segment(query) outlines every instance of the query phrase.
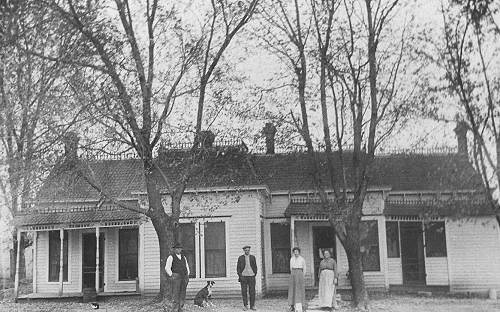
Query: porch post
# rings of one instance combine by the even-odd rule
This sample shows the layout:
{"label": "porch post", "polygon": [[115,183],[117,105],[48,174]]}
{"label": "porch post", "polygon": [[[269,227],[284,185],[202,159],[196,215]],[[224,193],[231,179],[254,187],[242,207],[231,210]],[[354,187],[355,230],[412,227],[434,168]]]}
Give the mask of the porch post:
{"label": "porch post", "polygon": [[99,291],[99,276],[100,278],[99,271],[99,260],[100,256],[99,252],[100,248],[100,242],[99,238],[100,234],[100,229],[98,225],[96,228],[96,260],[95,279],[95,289],[97,294]]}
{"label": "porch post", "polygon": [[15,278],[14,293],[15,301],[17,302],[18,297],[19,283],[19,271],[20,257],[20,253],[21,243],[20,245],[21,237],[21,232],[18,228],[17,230],[17,246],[16,259],[16,263]]}
{"label": "porch post", "polygon": [[291,219],[290,230],[291,240],[290,238],[291,246],[292,248],[296,247],[295,244],[295,218],[292,214]]}
{"label": "porch post", "polygon": [[36,293],[37,291],[37,239],[38,233],[39,232],[35,231],[33,237],[33,281],[33,293]]}
{"label": "porch post", "polygon": [[60,228],[60,245],[59,274],[59,296],[62,296],[63,292],[64,269],[64,229]]}

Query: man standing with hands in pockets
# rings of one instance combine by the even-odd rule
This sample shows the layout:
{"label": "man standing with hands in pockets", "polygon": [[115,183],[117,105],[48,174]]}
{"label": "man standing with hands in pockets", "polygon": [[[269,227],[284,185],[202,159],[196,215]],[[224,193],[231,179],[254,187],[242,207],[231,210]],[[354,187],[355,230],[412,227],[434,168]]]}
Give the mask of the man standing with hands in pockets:
{"label": "man standing with hands in pockets", "polygon": [[186,294],[186,290],[189,280],[189,276],[190,272],[188,263],[186,259],[182,254],[182,245],[178,243],[173,246],[174,253],[168,256],[166,263],[165,269],[167,274],[172,280],[172,299],[174,304],[173,309],[174,312],[182,312],[185,300]]}
{"label": "man standing with hands in pockets", "polygon": [[257,269],[256,260],[254,256],[250,254],[250,249],[251,247],[247,245],[243,247],[244,252],[245,253],[238,258],[237,267],[237,272],[239,277],[239,281],[241,285],[241,289],[244,307],[243,310],[248,310],[248,305],[247,288],[250,298],[250,309],[255,311],[255,285],[256,283],[255,276],[257,273]]}

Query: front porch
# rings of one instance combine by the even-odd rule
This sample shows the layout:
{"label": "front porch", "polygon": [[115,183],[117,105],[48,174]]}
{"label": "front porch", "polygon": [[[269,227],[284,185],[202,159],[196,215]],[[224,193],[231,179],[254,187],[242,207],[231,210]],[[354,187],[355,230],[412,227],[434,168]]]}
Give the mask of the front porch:
{"label": "front porch", "polygon": [[[138,214],[129,211],[119,210],[112,206],[106,207],[91,207],[72,209],[67,211],[51,212],[46,211],[16,216],[18,239],[24,233],[30,233],[33,240],[33,274],[32,293],[19,295],[19,275],[17,271],[15,277],[14,294],[16,299],[28,300],[46,298],[72,298],[81,297],[89,290],[100,297],[116,294],[134,295],[140,293],[139,268],[139,232],[141,221]],[[19,262],[19,251],[17,257]]]}
{"label": "front porch", "polygon": [[[342,244],[331,226],[326,215],[318,202],[310,199],[297,198],[291,200],[285,212],[285,218],[275,218],[266,220],[265,232],[269,232],[266,243],[270,248],[265,264],[267,268],[266,283],[269,291],[274,292],[287,289],[288,285],[290,255],[292,247],[299,247],[306,263],[305,285],[307,289],[314,289],[318,284],[318,269],[325,250],[329,250],[335,260],[336,258],[339,278],[339,289],[351,289],[348,273],[349,269],[347,256]],[[364,275],[367,288],[388,290],[389,285],[386,274],[387,270],[387,264],[385,254],[385,217],[381,215],[363,216],[364,237],[363,242],[363,259],[365,267]]]}

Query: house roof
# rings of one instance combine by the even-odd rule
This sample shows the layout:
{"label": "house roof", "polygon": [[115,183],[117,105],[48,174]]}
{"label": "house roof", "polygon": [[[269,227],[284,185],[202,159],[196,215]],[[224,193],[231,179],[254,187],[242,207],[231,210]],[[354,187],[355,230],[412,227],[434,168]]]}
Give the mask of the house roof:
{"label": "house roof", "polygon": [[298,215],[325,215],[327,212],[321,203],[317,201],[313,201],[309,202],[303,201],[298,202],[292,200],[289,204],[285,210],[284,216],[289,217],[293,215],[297,216]]}
{"label": "house roof", "polygon": [[[481,180],[465,156],[454,154],[398,154],[376,157],[368,181],[369,187],[388,187],[394,190],[406,191],[443,190],[468,190],[481,188]],[[187,188],[224,187],[239,187],[251,185],[266,185],[272,192],[313,190],[312,163],[306,153],[297,153],[266,155],[251,155],[247,159],[240,158],[217,163],[212,170],[199,173],[189,180]],[[110,194],[118,198],[126,198],[135,197],[133,193],[146,191],[142,160],[136,159],[126,159],[124,160],[82,160],[81,162],[98,184]],[[100,194],[69,166],[63,164],[56,167],[42,187],[38,196],[41,201],[78,200],[100,199]],[[178,157],[173,157],[174,161],[159,163],[167,180],[174,181],[182,174],[183,164]],[[326,188],[331,187],[328,182],[325,154],[319,153],[321,175]],[[348,188],[352,185],[351,153],[345,153],[346,173]],[[159,189],[167,189],[164,177],[159,177]],[[334,167],[339,173],[339,161],[338,154],[334,154]]]}
{"label": "house roof", "polygon": [[122,221],[139,220],[141,216],[139,213],[128,210],[124,210],[114,206],[95,208],[93,207],[82,207],[69,209],[65,209],[64,212],[51,209],[30,211],[30,213],[16,215],[14,222],[16,226],[23,226],[61,224],[69,225],[87,223],[99,223],[109,221]]}
{"label": "house roof", "polygon": [[489,202],[484,198],[455,198],[457,199],[441,200],[394,200],[386,199],[384,207],[384,215],[401,216],[426,216],[430,217],[437,216],[490,216],[495,215],[490,202]]}
{"label": "house roof", "polygon": [[[398,154],[383,156],[377,156],[374,161],[373,168],[369,174],[368,187],[388,187],[394,190],[406,191],[479,189],[482,181],[465,156],[454,154]],[[315,189],[312,174],[312,165],[307,155],[303,153],[288,154],[256,157],[255,162],[255,168],[263,183],[267,185],[273,191],[284,190],[288,191],[309,190]],[[345,157],[347,185],[352,187],[352,154],[346,153]],[[326,161],[325,155],[320,155],[320,169],[322,180],[328,185]],[[334,154],[334,168],[340,173],[338,154]]]}

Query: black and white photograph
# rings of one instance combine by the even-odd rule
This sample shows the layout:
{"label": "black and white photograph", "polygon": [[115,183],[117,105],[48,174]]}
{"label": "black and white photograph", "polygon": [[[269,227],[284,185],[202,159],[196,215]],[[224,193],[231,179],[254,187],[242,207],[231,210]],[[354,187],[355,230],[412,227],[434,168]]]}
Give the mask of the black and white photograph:
{"label": "black and white photograph", "polygon": [[0,311],[17,312],[107,311],[112,312],[233,312],[237,311],[284,312],[332,311],[347,312],[500,312],[500,7],[498,0],[0,0]]}

